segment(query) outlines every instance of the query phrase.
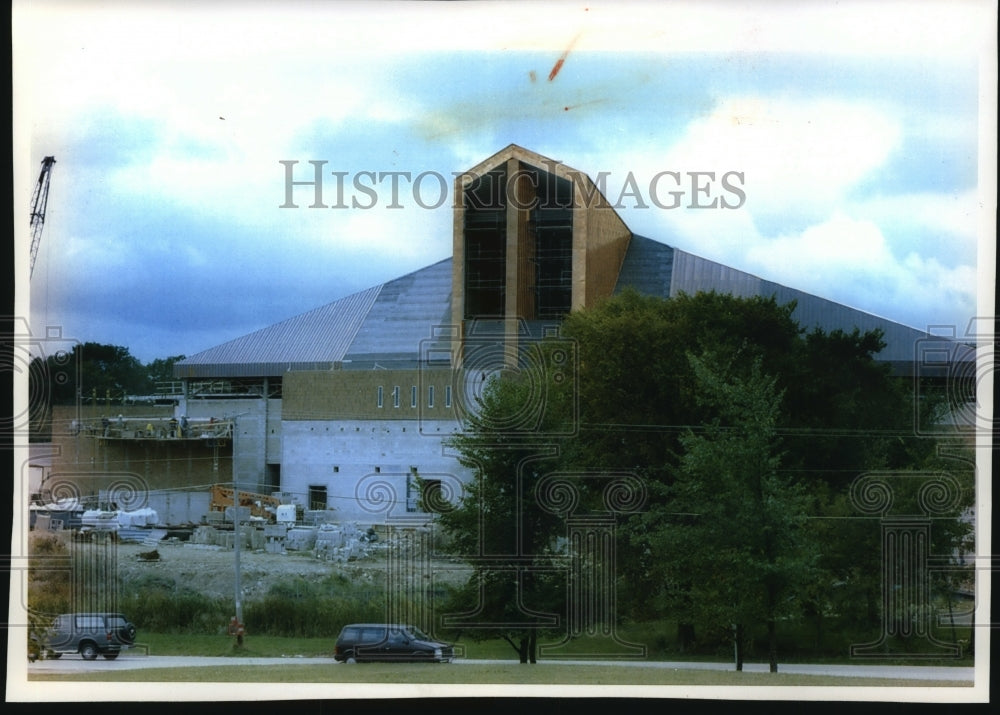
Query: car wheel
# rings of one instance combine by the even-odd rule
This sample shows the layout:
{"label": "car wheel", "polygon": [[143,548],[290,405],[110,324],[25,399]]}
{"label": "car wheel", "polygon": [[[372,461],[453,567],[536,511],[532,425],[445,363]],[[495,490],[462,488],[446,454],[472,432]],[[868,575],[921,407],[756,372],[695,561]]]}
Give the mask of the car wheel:
{"label": "car wheel", "polygon": [[103,656],[106,660],[113,660],[117,658],[119,654],[118,652],[111,652],[107,653],[104,653]]}
{"label": "car wheel", "polygon": [[86,660],[95,660],[98,654],[96,644],[89,642],[81,644],[79,651],[82,658]]}
{"label": "car wheel", "polygon": [[350,664],[355,664],[358,662],[354,654],[350,653],[345,659],[345,663]]}

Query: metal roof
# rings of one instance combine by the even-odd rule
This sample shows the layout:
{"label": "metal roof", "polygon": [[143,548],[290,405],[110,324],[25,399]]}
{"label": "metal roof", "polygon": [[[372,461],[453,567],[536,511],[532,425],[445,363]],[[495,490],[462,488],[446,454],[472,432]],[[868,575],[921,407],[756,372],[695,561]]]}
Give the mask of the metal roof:
{"label": "metal roof", "polygon": [[174,372],[176,377],[246,377],[279,376],[289,369],[312,367],[330,369],[335,362],[342,360],[364,317],[375,301],[381,289],[381,285],[359,292],[310,311],[193,355],[175,364]]}
{"label": "metal roof", "polygon": [[[452,261],[450,257],[432,265],[191,356],[175,365],[176,378],[277,377],[289,370],[316,369],[367,369],[415,367],[429,344],[434,346],[431,352],[447,354],[447,329],[451,316]],[[928,338],[928,333],[796,289],[790,288],[697,256],[645,237],[632,235],[617,281],[616,293],[631,285],[642,293],[668,298],[683,292],[715,291],[745,297],[775,297],[780,304],[796,301],[793,316],[806,331],[818,326],[826,332],[882,329],[887,346],[876,358],[893,364],[899,373],[912,374],[921,340]],[[583,174],[512,143],[463,174],[463,180],[483,172],[510,157],[540,165],[574,180],[590,179]]]}
{"label": "metal roof", "polygon": [[891,363],[900,371],[909,373],[923,341],[929,337],[928,333],[917,329],[728,267],[644,237],[633,235],[619,276],[616,293],[631,285],[641,293],[665,297],[714,291],[742,297],[774,297],[780,305],[796,301],[793,317],[807,332],[817,327],[827,332],[839,329],[849,333],[856,328],[862,331],[882,329],[886,347],[875,359]]}
{"label": "metal roof", "polygon": [[[450,320],[452,261],[451,257],[419,270],[191,356],[175,365],[176,378],[203,378],[279,376],[288,370],[331,369],[337,364],[343,369],[367,369],[416,367],[422,351]],[[774,297],[780,305],[796,301],[793,316],[806,331],[818,326],[826,332],[882,329],[887,346],[875,359],[891,363],[899,374],[913,374],[922,344],[930,337],[926,332],[719,264],[635,234],[630,241],[615,292],[629,285],[646,294],[666,297],[712,290],[744,297]]]}
{"label": "metal roof", "polygon": [[416,364],[421,339],[430,337],[433,326],[445,323],[450,318],[451,258],[402,277],[348,296],[318,308],[188,357],[175,365],[174,374],[179,378],[268,377],[281,375],[288,370],[331,369],[339,362],[343,368],[363,368],[396,366],[403,360]]}
{"label": "metal roof", "polygon": [[344,368],[417,367],[421,343],[431,338],[437,327],[447,325],[451,320],[452,260],[448,258],[437,263],[384,284],[377,298],[368,311],[344,357]]}

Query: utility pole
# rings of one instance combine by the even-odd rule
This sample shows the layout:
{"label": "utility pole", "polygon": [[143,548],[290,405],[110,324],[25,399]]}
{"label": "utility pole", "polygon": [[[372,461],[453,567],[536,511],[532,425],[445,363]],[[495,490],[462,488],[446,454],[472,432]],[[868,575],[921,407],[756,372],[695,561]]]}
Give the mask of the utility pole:
{"label": "utility pole", "polygon": [[235,591],[235,615],[230,624],[230,634],[235,636],[237,646],[242,647],[244,640],[245,631],[242,608],[241,569],[240,563],[241,545],[240,516],[241,512],[240,501],[236,464],[236,426],[238,417],[249,413],[244,413],[233,416],[231,424],[233,445],[231,462],[232,466],[233,496],[234,545]]}
{"label": "utility pole", "polygon": [[241,551],[240,512],[241,508],[239,504],[240,500],[237,482],[234,475],[234,550],[235,572],[235,606],[237,626],[236,634],[238,646],[243,644],[243,623],[241,577],[240,555]]}

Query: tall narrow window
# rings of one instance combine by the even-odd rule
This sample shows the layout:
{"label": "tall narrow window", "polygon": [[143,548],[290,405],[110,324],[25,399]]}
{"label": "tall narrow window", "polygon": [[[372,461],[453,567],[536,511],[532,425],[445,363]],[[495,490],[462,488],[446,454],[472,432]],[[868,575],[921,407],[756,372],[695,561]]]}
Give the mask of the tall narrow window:
{"label": "tall narrow window", "polygon": [[383,405],[383,387],[378,385],[377,392],[377,407],[382,409]]}
{"label": "tall narrow window", "polygon": [[466,318],[495,317],[504,315],[506,263],[506,166],[480,176],[465,190],[463,198],[462,227],[465,260],[464,271],[465,283],[464,290],[465,300],[464,313]]}
{"label": "tall narrow window", "polygon": [[428,407],[433,409],[434,405],[434,385],[429,385],[428,388]]}
{"label": "tall narrow window", "polygon": [[393,391],[393,400],[394,408],[398,408],[400,405],[400,390],[399,386],[394,386]]}
{"label": "tall narrow window", "polygon": [[416,409],[417,405],[417,387],[412,385],[411,390],[411,407]]}
{"label": "tall narrow window", "polygon": [[450,409],[452,400],[452,390],[450,385],[445,386],[445,407]]}

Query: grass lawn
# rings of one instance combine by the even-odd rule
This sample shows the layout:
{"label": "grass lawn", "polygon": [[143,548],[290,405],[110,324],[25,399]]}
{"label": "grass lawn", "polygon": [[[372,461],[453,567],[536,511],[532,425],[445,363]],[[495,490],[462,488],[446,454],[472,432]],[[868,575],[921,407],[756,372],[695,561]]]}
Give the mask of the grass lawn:
{"label": "grass lawn", "polygon": [[601,686],[614,686],[618,689],[634,686],[675,686],[864,687],[951,688],[972,686],[961,682],[871,678],[697,670],[676,670],[654,667],[627,667],[603,665],[568,665],[541,663],[536,665],[504,664],[420,664],[304,665],[291,663],[277,666],[215,666],[180,668],[155,668],[67,675],[40,674],[31,676],[30,681],[120,682],[366,683],[381,684],[431,684],[440,685],[489,684]]}
{"label": "grass lawn", "polygon": [[[232,637],[217,635],[182,635],[150,633],[140,637],[140,645],[146,648],[149,655],[176,655],[222,657],[281,657],[286,656],[333,657],[335,638],[309,638],[248,635],[242,648],[237,648]],[[480,642],[461,641],[456,644],[464,659],[516,660],[516,655],[510,645],[499,639]],[[927,660],[923,659],[889,659],[876,661],[878,665],[950,666],[973,667],[974,659],[970,654],[958,659]],[[646,655],[649,661],[678,661],[711,662],[728,661],[728,655],[703,655],[651,652]],[[845,653],[842,657],[814,657],[798,658],[779,655],[779,664],[796,662],[855,665],[860,663]],[[566,654],[572,657],[572,652],[582,652],[588,647],[586,639],[579,639]],[[763,662],[760,657],[747,660],[749,662]],[[539,659],[545,661],[544,651]],[[601,641],[600,645],[606,647],[606,641]]]}
{"label": "grass lawn", "polygon": [[[318,683],[417,685],[421,684],[446,685],[613,686],[620,688],[659,686],[697,687],[760,686],[780,687],[963,688],[972,685],[966,682],[790,674],[781,672],[775,673],[669,669],[652,665],[565,664],[543,659],[536,665],[519,664],[511,647],[501,640],[465,644],[466,650],[460,663],[446,664],[362,664],[351,666],[332,662],[333,638],[247,637],[243,648],[237,648],[233,639],[225,636],[148,634],[141,641],[151,655],[266,657],[296,656],[311,657],[331,657],[330,665],[295,663],[261,666],[221,665],[167,668],[148,668],[102,672],[63,674],[40,673],[29,676],[31,681],[95,682]],[[932,664],[972,666],[970,658]],[[476,659],[503,659],[509,663],[475,663]],[[719,661],[717,657],[686,658],[682,660]],[[902,665],[907,663],[880,661],[880,665]],[[845,657],[836,662],[858,664]],[[683,659],[660,657],[649,661]],[[925,660],[912,665],[932,665]]]}

